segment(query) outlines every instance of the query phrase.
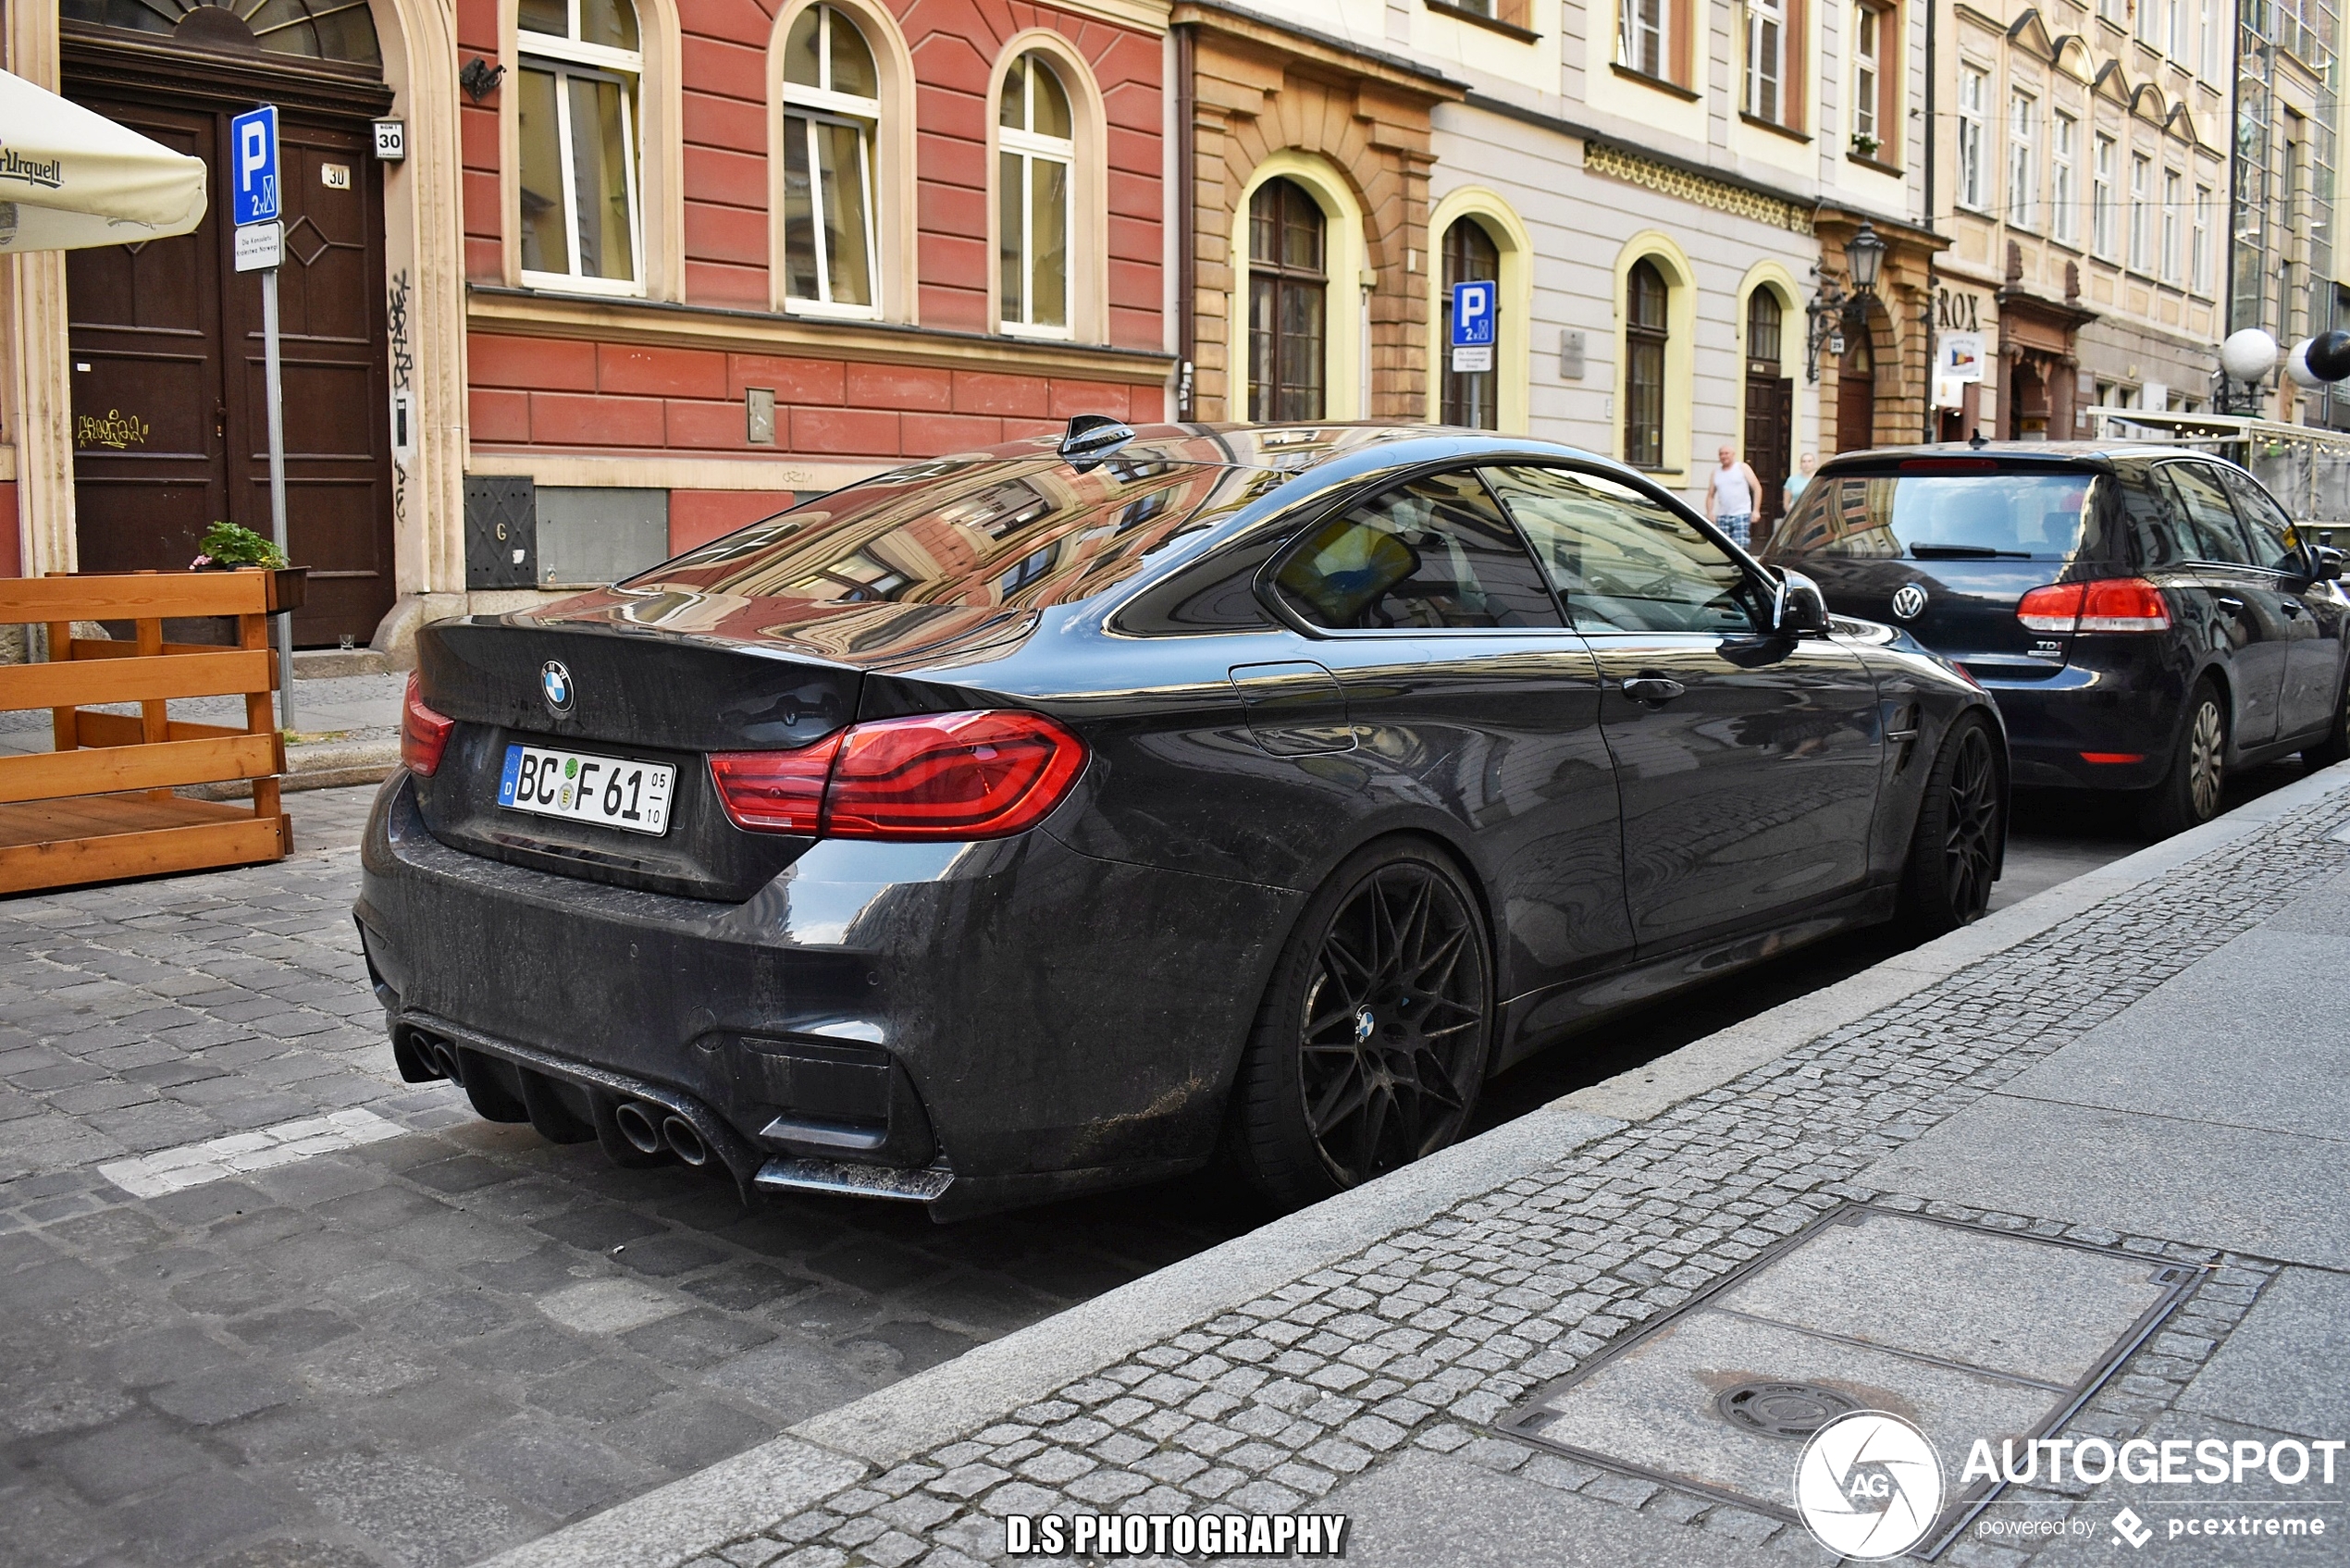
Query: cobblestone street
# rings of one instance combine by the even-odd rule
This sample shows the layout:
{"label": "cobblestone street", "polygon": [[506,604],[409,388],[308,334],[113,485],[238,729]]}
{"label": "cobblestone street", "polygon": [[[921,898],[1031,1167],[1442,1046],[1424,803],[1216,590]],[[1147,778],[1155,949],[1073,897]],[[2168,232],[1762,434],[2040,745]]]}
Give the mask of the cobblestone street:
{"label": "cobblestone street", "polygon": [[[1263,1214],[1206,1178],[941,1228],[915,1210],[815,1199],[741,1207],[723,1181],[680,1168],[618,1171],[594,1151],[477,1120],[457,1090],[397,1081],[349,921],[367,789],[291,794],[299,853],[280,865],[0,903],[0,1303],[3,1563],[455,1564],[527,1540],[761,1443],[785,1428],[1247,1230]],[[906,1562],[924,1547],[986,1555],[995,1515],[1019,1505],[1292,1507],[1405,1454],[1520,1470],[1529,1451],[1480,1433],[1507,1400],[1837,1201],[1860,1167],[2059,1037],[2033,1031],[2062,1013],[2076,1031],[2169,972],[2110,960],[2176,914],[2047,941],[2022,990],[1945,986],[1928,1010],[1878,1022],[1583,1153],[1551,1178],[1471,1206],[1167,1341],[748,1542],[729,1559]],[[1799,957],[1626,1025],[1607,1049],[1542,1057],[1496,1084],[1487,1125],[1846,972],[1890,948]],[[2128,848],[2066,840],[2011,860],[2024,886]],[[2216,933],[2268,907],[2241,900],[2211,914]],[[1582,1495],[1633,1499],[1623,1477],[1600,1477]],[[1755,1532],[1717,1507],[1705,1529]],[[1541,1458],[1526,1474],[1568,1477],[1565,1462]],[[2047,1007],[2045,986],[2094,1006]]]}

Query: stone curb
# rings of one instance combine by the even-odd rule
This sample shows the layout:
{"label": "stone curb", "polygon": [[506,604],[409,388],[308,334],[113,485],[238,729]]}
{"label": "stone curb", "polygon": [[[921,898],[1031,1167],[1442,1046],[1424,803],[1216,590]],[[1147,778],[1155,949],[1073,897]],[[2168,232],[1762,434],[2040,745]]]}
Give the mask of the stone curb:
{"label": "stone curb", "polygon": [[1962,929],[1543,1107],[1396,1173],[1203,1252],[798,1426],[743,1453],[488,1561],[482,1568],[547,1568],[583,1563],[652,1568],[685,1561],[799,1510],[872,1467],[884,1468],[1115,1363],[1178,1331],[1348,1256],[1381,1238],[1548,1166],[1599,1137],[1656,1116],[1834,1030],[1846,1026],[2315,802],[2350,790],[2350,763],[2303,779],[2206,824],[2033,896]]}
{"label": "stone curb", "polygon": [[[376,740],[289,747],[287,772],[280,776],[280,791],[320,789],[382,783],[399,764],[400,742],[397,736]],[[192,786],[182,792],[197,798],[219,800],[249,799],[252,792],[248,783]]]}

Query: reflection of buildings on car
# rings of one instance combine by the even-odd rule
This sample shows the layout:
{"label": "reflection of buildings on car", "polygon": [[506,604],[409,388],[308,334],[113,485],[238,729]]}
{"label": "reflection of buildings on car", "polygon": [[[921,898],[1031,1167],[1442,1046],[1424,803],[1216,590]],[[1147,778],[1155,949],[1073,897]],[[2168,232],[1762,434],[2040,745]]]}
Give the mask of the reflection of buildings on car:
{"label": "reflection of buildings on car", "polygon": [[[548,586],[607,581],[817,491],[903,462],[1056,429],[1075,411],[1159,418],[1167,382],[1164,6],[1095,0],[1023,8],[809,0],[721,11],[658,0],[461,0],[452,13],[407,0],[269,0],[231,8],[191,0],[69,0],[9,8],[6,64],[211,165],[216,211],[195,235],[143,247],[0,260],[0,280],[21,324],[0,405],[22,526],[1,529],[0,571],[184,566],[205,523],[219,516],[266,528],[257,351],[258,283],[229,266],[224,119],[256,100],[281,105],[286,170],[286,406],[293,558],[314,569],[301,642],[390,636],[430,613],[529,601]],[[375,120],[399,120],[404,157],[378,158]]]}

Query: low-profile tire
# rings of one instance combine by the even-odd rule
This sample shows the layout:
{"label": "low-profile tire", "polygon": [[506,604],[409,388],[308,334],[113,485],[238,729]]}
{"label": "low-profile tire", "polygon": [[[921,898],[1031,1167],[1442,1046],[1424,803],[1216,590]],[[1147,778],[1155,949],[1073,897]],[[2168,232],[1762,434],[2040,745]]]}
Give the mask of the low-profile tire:
{"label": "low-profile tire", "polygon": [[1962,714],[1945,737],[1926,779],[1900,893],[1901,922],[1919,936],[1936,935],[1979,920],[1986,910],[2002,857],[2007,821],[2007,799],[1993,726],[1982,715]]}
{"label": "low-profile tire", "polygon": [[1424,843],[1396,840],[1366,846],[1342,864],[1306,905],[1275,969],[1237,1076],[1227,1124],[1226,1154],[1251,1185],[1285,1209],[1303,1206],[1438,1151],[1459,1138],[1468,1123],[1489,1059],[1495,1013],[1490,938],[1473,889],[1447,858]]}
{"label": "low-profile tire", "polygon": [[2208,821],[2220,812],[2224,786],[2228,718],[2223,695],[2216,683],[2207,678],[2196,685],[2189,695],[2165,776],[2146,795],[2140,813],[2143,829],[2154,838],[2165,838]]}
{"label": "low-profile tire", "polygon": [[2323,740],[2314,746],[2304,747],[2300,755],[2308,770],[2315,771],[2350,760],[2350,679],[2345,679],[2344,688],[2337,696],[2332,722]]}

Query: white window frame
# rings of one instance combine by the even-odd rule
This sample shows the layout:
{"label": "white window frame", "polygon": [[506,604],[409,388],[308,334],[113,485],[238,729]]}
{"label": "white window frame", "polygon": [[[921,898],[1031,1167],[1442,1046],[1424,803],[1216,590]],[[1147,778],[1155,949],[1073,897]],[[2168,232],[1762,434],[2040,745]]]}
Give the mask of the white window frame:
{"label": "white window frame", "polygon": [[2150,275],[2153,265],[2152,247],[2154,239],[2149,223],[2152,201],[2151,174],[2154,161],[2146,154],[2132,152],[2130,169],[2127,266],[2131,271]]}
{"label": "white window frame", "polygon": [[2159,258],[2161,278],[2166,282],[2175,284],[2183,282],[2179,207],[2184,182],[2183,174],[2179,170],[2166,168],[2162,175],[2163,202],[2160,221]]}
{"label": "white window frame", "polygon": [[1986,162],[1987,146],[1985,117],[1990,73],[1973,67],[1961,67],[1959,88],[1958,161],[1957,203],[1961,206],[1978,212],[1987,212],[1990,203]]}
{"label": "white window frame", "polygon": [[1852,135],[1855,139],[1865,136],[1875,142],[1881,152],[1886,142],[1878,118],[1882,90],[1882,56],[1887,14],[1872,0],[1857,0],[1853,7],[1853,88]]}
{"label": "white window frame", "polygon": [[[565,11],[571,36],[561,38],[517,26],[516,49],[522,66],[546,69],[557,79],[555,100],[566,230],[568,272],[520,270],[521,282],[533,289],[639,298],[647,294],[645,241],[641,198],[643,148],[639,135],[638,98],[643,85],[643,53],[588,43],[580,38],[580,0],[568,0]],[[620,103],[623,139],[628,150],[624,177],[635,278],[627,280],[590,277],[581,274],[578,188],[569,80],[575,74],[569,68],[585,68],[578,74],[593,77],[621,76],[625,82]],[[641,41],[644,19],[640,11],[636,15]]]}
{"label": "white window frame", "polygon": [[[1619,0],[1618,64],[1636,74],[1661,80],[1672,79],[1672,10],[1671,0]],[[1648,46],[1653,44],[1656,65],[1652,71],[1643,63]]]}
{"label": "white window frame", "polygon": [[2094,137],[2092,173],[2092,248],[2095,254],[2109,260],[2115,259],[2117,234],[2113,161],[2117,146],[2116,138],[2099,133]]}
{"label": "white window frame", "polygon": [[[878,189],[874,158],[882,112],[881,101],[783,80],[780,102],[773,112],[787,117],[798,109],[807,122],[805,155],[811,183],[822,179],[816,129],[819,124],[849,122],[859,130],[859,171],[864,192],[862,210],[872,303],[861,304],[832,301],[827,239],[822,215],[824,205],[821,190],[811,191],[811,235],[816,253],[815,276],[820,297],[810,299],[790,295],[787,259],[777,253],[773,264],[783,270],[786,314],[841,319],[872,320],[883,317],[885,288],[878,234]],[[857,26],[835,6],[821,6],[817,51],[820,81],[829,81],[832,63],[829,31],[837,20]],[[879,68],[880,56],[860,28],[858,34]],[[787,123],[781,135],[790,135]]]}
{"label": "white window frame", "polygon": [[2034,210],[2036,198],[2038,142],[2036,138],[2037,101],[2031,93],[2016,89],[2010,93],[2008,180],[2006,213],[2008,225],[2036,231]]}
{"label": "white window frame", "polygon": [[[1023,280],[1023,310],[1033,310],[1037,263],[1033,232],[1033,194],[1036,163],[1060,163],[1067,171],[1064,186],[1064,276],[1062,285],[1065,322],[1060,326],[1012,320],[998,310],[1000,329],[1008,335],[1067,340],[1074,339],[1077,230],[1075,223],[1076,151],[1074,138],[1058,138],[1002,127],[999,117],[997,130],[998,150],[1019,157],[1021,183],[1020,207],[1021,228],[1020,242]],[[1073,128],[1079,102],[1060,69],[1049,65],[1044,54],[1032,51],[1021,72],[1022,90],[1033,106],[1033,74],[1039,69],[1051,69],[1070,107]],[[1000,179],[1001,159],[996,162],[996,175]],[[1022,118],[1033,119],[1033,107]],[[1003,91],[1010,90],[1008,75]],[[1000,104],[994,110],[1000,117]]]}
{"label": "white window frame", "polygon": [[2070,245],[2077,241],[2079,228],[2078,213],[2078,159],[2080,122],[2076,117],[2058,110],[2053,116],[2051,144],[2050,233],[2058,241]]}
{"label": "white window frame", "polygon": [[[2192,40],[2189,31],[2191,17],[2189,7],[2190,0],[2162,0],[2164,6],[2164,52],[2176,63],[2183,63],[2192,51]],[[2152,4],[2155,0],[2142,0],[2142,3]]]}
{"label": "white window frame", "polygon": [[2190,234],[2190,289],[2198,295],[2208,295],[2211,287],[2209,212],[2214,200],[2213,188],[2198,184],[2195,188],[2195,198]]}
{"label": "white window frame", "polygon": [[[1742,107],[1747,115],[1777,126],[1792,123],[1787,98],[1787,0],[1746,0],[1746,68]],[[1766,84],[1775,107],[1767,112],[1762,105]]]}

